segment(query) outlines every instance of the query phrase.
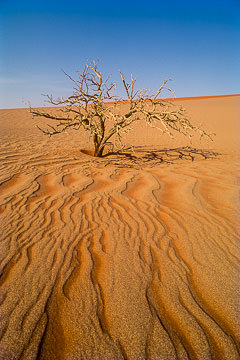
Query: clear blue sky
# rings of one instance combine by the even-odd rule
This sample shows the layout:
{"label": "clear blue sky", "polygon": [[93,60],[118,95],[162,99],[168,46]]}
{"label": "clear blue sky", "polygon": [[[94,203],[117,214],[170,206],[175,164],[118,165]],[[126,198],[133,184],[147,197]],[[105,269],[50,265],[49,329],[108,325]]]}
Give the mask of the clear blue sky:
{"label": "clear blue sky", "polygon": [[87,60],[100,60],[99,66],[104,74],[112,74],[113,80],[119,80],[119,69],[127,76],[132,74],[137,77],[137,84],[139,88],[145,87],[155,90],[165,78],[172,78],[171,87],[176,93],[176,97],[189,96],[232,94],[240,93],[240,0],[174,0],[170,1],[152,0],[91,0],[86,1],[68,0],[34,0],[0,0],[0,108],[24,107],[22,100],[29,101],[35,106],[42,106],[44,99],[41,94],[52,94],[57,97],[70,94],[72,83],[61,73],[61,68],[73,76],[75,70],[81,70]]}

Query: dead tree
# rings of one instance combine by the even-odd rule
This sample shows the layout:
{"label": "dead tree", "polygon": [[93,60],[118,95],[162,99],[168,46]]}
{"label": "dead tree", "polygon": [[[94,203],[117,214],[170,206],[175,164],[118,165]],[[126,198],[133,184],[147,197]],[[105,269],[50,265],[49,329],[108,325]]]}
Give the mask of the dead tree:
{"label": "dead tree", "polygon": [[106,147],[113,144],[111,139],[118,139],[122,145],[121,137],[130,130],[132,124],[140,120],[144,120],[146,124],[157,129],[163,133],[173,136],[174,131],[179,132],[187,136],[192,136],[193,132],[197,131],[202,136],[212,137],[203,130],[193,125],[188,119],[182,107],[176,107],[169,101],[161,99],[162,90],[166,88],[167,81],[166,79],[153,96],[147,89],[135,90],[135,85],[136,79],[131,74],[131,82],[128,84],[124,76],[120,71],[121,79],[127,99],[126,104],[126,110],[122,114],[122,99],[116,96],[115,92],[117,85],[109,82],[110,77],[104,80],[102,75],[98,68],[96,63],[91,64],[86,64],[82,72],[77,72],[79,78],[76,80],[66,73],[65,74],[74,84],[72,95],[66,98],[53,99],[52,96],[46,95],[48,103],[60,107],[56,112],[48,112],[35,109],[30,107],[30,111],[33,117],[41,117],[49,119],[53,121],[55,125],[48,125],[47,129],[39,128],[43,133],[50,136],[61,133],[71,128],[77,130],[82,128],[87,131],[93,140],[94,144],[94,156],[98,157],[102,157],[105,151],[106,156],[110,151],[106,152]]}

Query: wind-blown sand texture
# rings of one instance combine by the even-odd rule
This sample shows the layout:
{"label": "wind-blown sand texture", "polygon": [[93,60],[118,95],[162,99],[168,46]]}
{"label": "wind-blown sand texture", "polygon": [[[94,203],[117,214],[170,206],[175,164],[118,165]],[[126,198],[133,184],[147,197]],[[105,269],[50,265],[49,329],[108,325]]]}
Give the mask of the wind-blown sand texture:
{"label": "wind-blown sand texture", "polygon": [[[142,127],[129,134],[128,142],[137,146],[135,152],[128,156],[96,159],[78,150],[92,147],[81,132],[70,132],[49,139],[34,126],[36,122],[25,109],[0,110],[1,148],[1,203],[0,212],[1,220],[0,339],[0,360],[30,359],[55,360],[138,359],[172,360],[177,359],[240,359],[239,272],[240,268],[239,233],[239,178],[236,173],[239,162],[239,122],[240,96],[180,100],[195,123],[201,123],[207,131],[217,133],[213,143],[194,139],[191,145],[185,137],[178,136],[173,140],[163,137],[155,130]],[[206,151],[195,153],[186,148],[180,150],[162,151],[186,146]]]}

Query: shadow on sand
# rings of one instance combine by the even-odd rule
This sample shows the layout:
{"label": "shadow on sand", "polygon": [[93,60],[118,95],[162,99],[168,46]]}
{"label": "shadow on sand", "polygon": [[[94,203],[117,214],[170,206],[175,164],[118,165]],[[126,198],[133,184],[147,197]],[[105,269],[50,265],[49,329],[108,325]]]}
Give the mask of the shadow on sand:
{"label": "shadow on sand", "polygon": [[130,167],[136,165],[145,165],[168,164],[173,164],[178,161],[185,160],[195,161],[196,160],[204,160],[217,158],[221,154],[211,150],[194,148],[188,146],[184,147],[172,148],[157,149],[144,146],[139,146],[131,148],[127,148],[123,151],[107,153],[104,157],[106,159],[111,163],[118,165],[126,166]]}

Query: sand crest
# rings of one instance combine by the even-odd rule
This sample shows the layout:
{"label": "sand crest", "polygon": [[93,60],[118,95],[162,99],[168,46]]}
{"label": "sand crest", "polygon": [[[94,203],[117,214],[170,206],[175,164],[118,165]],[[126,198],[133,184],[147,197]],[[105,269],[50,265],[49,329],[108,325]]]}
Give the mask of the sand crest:
{"label": "sand crest", "polygon": [[[79,149],[90,149],[86,136],[73,131],[50,139],[36,129],[26,109],[0,110],[1,145],[0,200],[1,241],[0,264],[0,360],[30,359],[55,360],[138,359],[164,360],[183,359],[240,359],[239,273],[240,269],[239,220],[239,177],[236,172],[239,162],[239,114],[240,96],[181,100],[194,122],[203,124],[208,131],[216,133],[215,141],[211,143],[193,138],[192,144],[179,135],[174,141],[157,135],[155,130],[140,129],[130,134],[129,142],[137,146],[131,158],[115,157],[96,160]],[[196,153],[193,149],[204,149]],[[185,155],[179,157],[179,150]],[[172,149],[166,153],[163,149]]]}

